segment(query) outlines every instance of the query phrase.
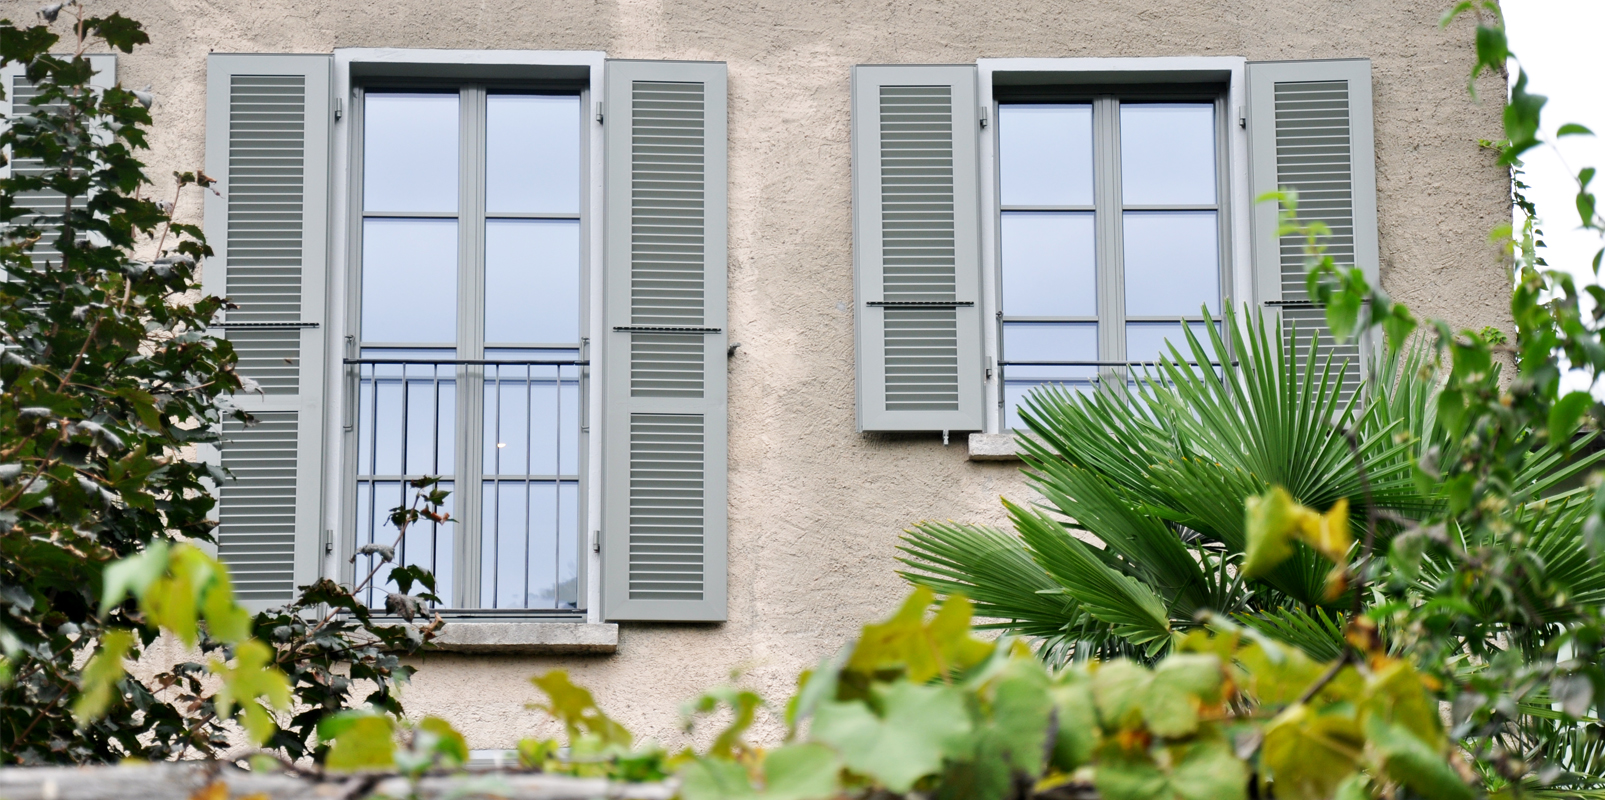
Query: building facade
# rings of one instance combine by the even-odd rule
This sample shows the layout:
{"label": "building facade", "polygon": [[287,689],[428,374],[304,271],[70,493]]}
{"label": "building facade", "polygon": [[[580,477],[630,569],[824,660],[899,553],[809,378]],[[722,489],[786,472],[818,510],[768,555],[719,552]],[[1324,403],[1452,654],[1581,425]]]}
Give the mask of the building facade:
{"label": "building facade", "polygon": [[360,545],[391,542],[383,514],[419,475],[445,475],[455,524],[410,533],[400,557],[435,569],[442,582],[446,650],[421,657],[407,708],[450,718],[478,749],[505,748],[539,728],[529,674],[563,668],[636,732],[674,741],[679,702],[739,670],[770,699],[907,592],[896,562],[899,531],[925,518],[1005,524],[998,496],[1030,497],[1006,446],[1018,399],[1039,383],[1090,388],[1157,356],[1163,341],[1243,304],[1304,319],[1301,255],[1276,238],[1274,208],[1252,200],[1278,185],[1298,188],[1304,213],[1332,223],[1334,256],[1377,277],[1396,300],[1464,327],[1508,326],[1507,279],[1485,232],[1509,216],[1506,173],[1477,141],[1498,136],[1498,108],[1466,96],[1469,46],[1463,31],[1438,29],[1439,2],[1016,3],[866,2],[732,4],[661,1],[182,5],[132,0],[121,9],[152,31],[152,45],[115,63],[117,80],[158,92],[151,175],[204,165],[220,192],[179,213],[203,222],[217,254],[207,265],[208,289],[239,304],[221,324],[261,391],[239,399],[263,424],[228,430],[220,458],[239,478],[221,489],[220,552],[253,602],[271,604],[312,578],[366,575]]}

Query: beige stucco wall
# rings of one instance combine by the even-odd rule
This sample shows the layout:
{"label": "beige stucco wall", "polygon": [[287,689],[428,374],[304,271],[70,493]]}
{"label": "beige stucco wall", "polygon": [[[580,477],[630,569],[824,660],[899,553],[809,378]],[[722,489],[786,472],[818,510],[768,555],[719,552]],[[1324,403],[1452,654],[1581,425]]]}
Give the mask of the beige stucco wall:
{"label": "beige stucco wall", "polygon": [[[480,748],[506,747],[537,729],[529,674],[562,667],[596,690],[606,708],[638,732],[675,742],[678,703],[743,666],[751,683],[777,702],[785,697],[798,670],[833,652],[866,620],[891,608],[907,589],[893,571],[898,532],[923,517],[1000,522],[999,495],[1027,495],[1012,464],[967,462],[961,440],[944,449],[937,435],[861,435],[854,431],[848,69],[857,63],[972,63],[979,57],[1233,55],[1256,59],[1367,57],[1373,61],[1382,273],[1387,290],[1420,313],[1472,327],[1509,324],[1503,273],[1485,232],[1508,215],[1503,173],[1476,140],[1499,135],[1497,107],[1473,105],[1465,93],[1469,30],[1435,25],[1447,0],[1243,0],[1179,3],[1162,0],[838,0],[727,2],[720,0],[265,0],[92,0],[96,10],[115,8],[147,24],[154,44],[119,64],[124,85],[153,85],[159,97],[150,174],[197,168],[202,163],[205,54],[209,52],[328,52],[338,47],[589,49],[617,58],[727,60],[730,80],[730,338],[743,344],[730,370],[730,622],[716,626],[625,625],[616,655],[576,657],[429,656],[406,698],[410,710],[447,716]],[[35,3],[4,3],[12,19],[31,17]]]}

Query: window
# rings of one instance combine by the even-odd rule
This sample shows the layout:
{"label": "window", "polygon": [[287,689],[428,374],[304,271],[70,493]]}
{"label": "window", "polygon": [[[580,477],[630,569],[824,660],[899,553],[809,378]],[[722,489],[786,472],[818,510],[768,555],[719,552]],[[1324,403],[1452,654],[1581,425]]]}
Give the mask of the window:
{"label": "window", "polygon": [[[396,560],[434,570],[442,599],[451,607],[562,610],[578,609],[581,480],[582,136],[585,121],[580,92],[550,93],[469,84],[452,91],[409,91],[370,86],[360,93],[360,177],[353,202],[362,209],[357,264],[357,414],[352,492],[356,543],[389,543],[387,510],[411,500],[405,481],[423,475],[442,475],[455,524],[426,524],[408,533]],[[370,603],[383,606],[384,586],[370,588]],[[358,575],[366,575],[370,556],[358,559]]]}
{"label": "window", "polygon": [[1034,89],[1023,102],[1001,98],[997,114],[999,281],[999,370],[1005,428],[1023,427],[1017,410],[1031,390],[1048,383],[1080,392],[1101,383],[1136,380],[1142,367],[1167,353],[1166,340],[1186,351],[1184,325],[1204,322],[1202,308],[1218,318],[1223,294],[1224,188],[1218,98],[1208,95],[1096,94],[1068,102],[1042,102],[1042,89]]}

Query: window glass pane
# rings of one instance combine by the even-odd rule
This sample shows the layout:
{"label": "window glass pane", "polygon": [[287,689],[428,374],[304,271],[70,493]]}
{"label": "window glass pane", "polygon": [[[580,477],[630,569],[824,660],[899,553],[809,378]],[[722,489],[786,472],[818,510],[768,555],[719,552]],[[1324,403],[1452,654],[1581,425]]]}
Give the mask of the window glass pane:
{"label": "window glass pane", "polygon": [[1003,310],[1009,316],[1097,316],[1095,264],[1094,216],[1091,212],[1005,212],[1001,219]]}
{"label": "window glass pane", "polygon": [[364,219],[363,224],[362,292],[362,337],[365,342],[429,343],[453,343],[456,339],[457,251],[457,220],[444,219]]}
{"label": "window glass pane", "polygon": [[578,213],[580,190],[580,148],[579,97],[572,95],[490,95],[487,99],[486,139],[486,208],[491,214],[514,212]]}
{"label": "window glass pane", "polygon": [[1093,201],[1092,109],[1089,104],[1067,105],[1023,105],[1008,104],[998,107],[999,163],[1002,204],[1007,205],[1091,205]]}
{"label": "window glass pane", "polygon": [[369,93],[365,95],[363,150],[364,210],[371,212],[456,212],[458,204],[458,141],[459,123],[457,94],[407,94]]}
{"label": "window glass pane", "polygon": [[580,279],[580,241],[578,220],[487,220],[485,231],[485,337],[486,343],[566,344],[579,342]]}
{"label": "window glass pane", "polygon": [[1122,104],[1120,110],[1121,139],[1122,196],[1124,205],[1161,204],[1210,204],[1216,202],[1214,107],[1212,103],[1188,103],[1184,104]]}
{"label": "window glass pane", "polygon": [[[1096,323],[1076,323],[1010,322],[1003,325],[1003,359],[1008,362],[1063,361],[1097,361],[1098,332]],[[1017,377],[1053,377],[1062,375],[1081,374],[1079,370],[1091,368],[1044,365],[1010,366],[1010,375]]]}
{"label": "window glass pane", "polygon": [[1123,219],[1125,302],[1128,316],[1198,317],[1206,305],[1212,314],[1219,314],[1220,286],[1217,217],[1214,211],[1196,212],[1124,212]]}
{"label": "window glass pane", "polygon": [[[1131,362],[1157,362],[1163,357],[1174,358],[1167,343],[1175,346],[1184,361],[1193,361],[1193,356],[1181,323],[1165,323],[1141,322],[1126,324],[1126,361]],[[1192,333],[1209,352],[1209,333],[1202,323],[1188,323]],[[1132,375],[1141,374],[1140,369]]]}
{"label": "window glass pane", "polygon": [[1003,327],[1003,350],[1002,383],[1006,426],[1010,428],[1025,428],[1019,416],[1019,408],[1031,391],[1044,386],[1055,386],[1072,391],[1085,391],[1093,386],[1098,374],[1098,366],[1091,364],[1077,366],[1023,363],[1017,362],[1068,361],[1094,362],[1098,360],[1098,327],[1096,323],[1005,323]]}
{"label": "window glass pane", "polygon": [[578,482],[566,481],[558,484],[558,505],[556,541],[557,549],[557,609],[577,609],[578,581],[577,556],[578,549],[577,522]]}

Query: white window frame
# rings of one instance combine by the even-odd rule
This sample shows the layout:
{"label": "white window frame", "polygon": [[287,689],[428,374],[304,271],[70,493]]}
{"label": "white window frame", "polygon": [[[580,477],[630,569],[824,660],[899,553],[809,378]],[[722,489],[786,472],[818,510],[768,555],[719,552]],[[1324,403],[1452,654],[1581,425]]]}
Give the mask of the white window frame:
{"label": "white window frame", "polygon": [[338,488],[325,494],[324,533],[321,574],[339,580],[345,580],[354,542],[347,533],[350,487],[347,482],[345,414],[349,399],[343,359],[348,357],[347,336],[355,334],[356,322],[347,312],[351,300],[353,195],[350,189],[353,126],[347,123],[353,95],[353,66],[385,65],[419,77],[455,77],[453,67],[483,71],[484,67],[581,67],[587,71],[587,134],[582,197],[586,309],[581,358],[590,360],[583,424],[585,471],[581,478],[585,526],[577,544],[583,551],[582,581],[585,622],[601,623],[600,558],[597,545],[598,525],[601,518],[601,431],[587,429],[602,420],[601,364],[603,331],[603,136],[601,118],[604,105],[604,51],[471,50],[386,48],[343,48],[334,50],[334,92],[337,115],[329,185],[331,210],[328,307],[327,399],[324,409],[326,430],[341,432],[325,439],[324,484]]}
{"label": "white window frame", "polygon": [[1226,145],[1229,193],[1221,205],[1227,214],[1229,232],[1226,247],[1230,279],[1223,292],[1223,303],[1229,307],[1258,302],[1251,260],[1249,142],[1246,120],[1247,93],[1245,57],[1214,57],[1094,58],[986,58],[978,60],[980,104],[990,122],[980,138],[981,248],[983,342],[988,368],[984,387],[985,429],[986,434],[1005,434],[1006,409],[1001,407],[999,326],[995,324],[1000,307],[999,191],[997,129],[997,105],[994,88],[998,76],[1028,74],[1033,82],[1047,85],[1108,84],[1156,85],[1210,82],[1227,84],[1228,141]]}

